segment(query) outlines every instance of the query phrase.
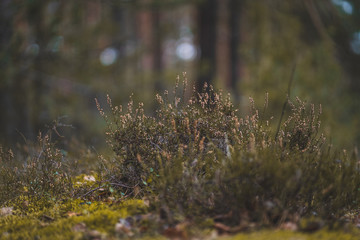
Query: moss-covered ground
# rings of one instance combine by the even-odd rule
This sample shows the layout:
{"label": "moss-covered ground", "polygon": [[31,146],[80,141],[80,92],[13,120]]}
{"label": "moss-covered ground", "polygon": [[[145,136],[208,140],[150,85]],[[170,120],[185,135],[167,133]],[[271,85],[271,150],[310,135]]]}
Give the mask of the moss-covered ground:
{"label": "moss-covered ground", "polygon": [[[75,199],[77,200],[60,202],[54,204],[50,207],[33,207],[26,212],[22,205],[17,208],[10,208],[6,214],[3,208],[0,220],[0,239],[125,239],[133,238],[140,239],[212,239],[235,240],[313,240],[317,239],[324,240],[338,239],[351,240],[360,239],[360,230],[356,229],[353,225],[344,225],[340,227],[330,228],[327,226],[322,228],[316,229],[312,232],[297,229],[290,230],[275,228],[256,228],[231,234],[218,226],[212,221],[196,221],[190,222],[184,219],[175,225],[171,226],[163,222],[155,211],[150,209],[146,201],[131,199],[115,201],[98,201],[92,202]],[[25,199],[22,204],[27,204]]]}
{"label": "moss-covered ground", "polygon": [[226,240],[226,239],[230,240],[352,240],[359,239],[360,235],[353,232],[352,233],[340,231],[331,231],[323,230],[312,233],[293,232],[291,231],[268,230],[264,231],[256,232],[246,234],[242,233],[234,236],[220,238]]}
{"label": "moss-covered ground", "polygon": [[136,232],[129,233],[134,230],[132,229],[128,232],[114,229],[121,219],[125,219],[130,216],[142,216],[146,211],[146,207],[142,200],[127,200],[115,204],[102,202],[88,202],[80,200],[75,200],[54,204],[52,207],[26,213],[21,210],[13,210],[9,215],[0,217],[0,225],[1,239],[111,239],[117,237],[121,237],[122,234],[127,234],[131,236]]}

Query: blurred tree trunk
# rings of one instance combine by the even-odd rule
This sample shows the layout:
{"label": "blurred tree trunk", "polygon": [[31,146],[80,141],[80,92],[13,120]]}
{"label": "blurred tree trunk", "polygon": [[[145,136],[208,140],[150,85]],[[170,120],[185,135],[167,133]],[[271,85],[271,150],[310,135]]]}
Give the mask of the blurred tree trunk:
{"label": "blurred tree trunk", "polygon": [[49,90],[45,83],[45,75],[48,69],[46,68],[48,61],[52,61],[49,57],[49,52],[51,47],[49,44],[52,36],[54,36],[54,29],[46,26],[45,21],[46,8],[47,4],[40,4],[39,0],[32,2],[27,10],[27,20],[31,26],[33,26],[32,32],[34,40],[39,47],[38,55],[34,58],[33,63],[33,70],[30,76],[32,94],[31,125],[33,129],[29,129],[28,135],[32,138],[34,133],[35,129],[39,130],[45,126],[43,125],[54,119],[49,119],[49,110],[47,107],[47,103],[44,98]]}
{"label": "blurred tree trunk", "polygon": [[163,69],[162,58],[162,42],[161,19],[161,12],[157,6],[157,4],[151,5],[146,6],[141,9],[138,14],[138,35],[144,52],[143,56],[141,60],[145,76],[146,75],[151,76],[154,86],[155,90],[159,92],[163,90],[162,81],[162,73]]}
{"label": "blurred tree trunk", "polygon": [[198,68],[198,75],[197,80],[195,86],[197,91],[201,91],[201,90],[205,83],[210,84],[213,80],[215,76],[216,72],[216,33],[217,11],[217,0],[207,0],[200,3],[197,8],[198,12],[197,26],[199,49],[200,47],[200,56]]}
{"label": "blurred tree trunk", "polygon": [[0,118],[0,136],[2,141],[8,141],[15,126],[13,119],[14,119],[14,110],[12,98],[12,94],[10,74],[8,70],[11,63],[11,53],[9,48],[12,35],[12,11],[10,7],[10,0],[0,1],[0,66],[0,107],[1,111]]}
{"label": "blurred tree trunk", "polygon": [[216,76],[219,81],[220,79],[220,86],[223,87],[232,92],[236,102],[239,98],[239,93],[237,87],[241,72],[241,68],[239,56],[239,48],[241,43],[240,34],[240,26],[242,14],[241,11],[241,7],[244,1],[232,0],[217,0],[217,12],[216,41]]}
{"label": "blurred tree trunk", "polygon": [[235,97],[238,98],[240,94],[237,91],[238,82],[240,77],[240,73],[241,73],[239,68],[241,68],[239,58],[239,54],[240,34],[240,23],[242,15],[242,9],[243,1],[234,0],[230,0],[229,6],[230,16],[229,20],[230,36],[230,66],[229,64],[230,72],[230,81],[229,88],[235,93]]}
{"label": "blurred tree trunk", "polygon": [[216,66],[217,74],[217,78],[223,83],[221,85],[232,92],[237,99],[238,94],[237,90],[237,86],[240,76],[239,45],[240,47],[240,34],[241,10],[241,6],[243,3],[243,1],[233,0],[218,0],[218,13],[217,36],[217,48],[216,46],[217,54],[217,62]]}
{"label": "blurred tree trunk", "polygon": [[143,68],[144,71],[147,72],[151,71],[153,63],[153,61],[150,49],[151,49],[152,41],[152,19],[151,12],[147,10],[141,10],[138,14],[138,35],[140,43],[140,46],[142,46],[143,53],[142,55],[141,64]]}
{"label": "blurred tree trunk", "polygon": [[1,132],[4,139],[9,144],[22,140],[22,136],[32,139],[34,134],[31,122],[30,109],[31,104],[30,100],[30,96],[32,88],[29,83],[29,74],[27,65],[31,60],[27,59],[25,51],[26,45],[26,36],[23,31],[28,29],[25,20],[21,18],[17,18],[17,12],[25,9],[17,8],[15,4],[11,1],[0,1],[1,35],[0,56],[2,57],[0,67],[0,76],[2,81],[0,89],[1,96],[0,99],[3,111],[1,119]]}
{"label": "blurred tree trunk", "polygon": [[[350,80],[349,87],[350,92],[360,97],[360,54],[356,54],[353,50],[351,45],[355,34],[347,29],[346,22],[344,22],[337,13],[336,17],[331,19],[332,26],[335,26],[335,30],[333,35],[333,39],[335,43],[337,52],[336,57],[339,59],[342,66]],[[356,6],[359,7],[360,3],[358,1]],[[354,8],[355,9],[359,9],[358,11],[360,12],[360,8]],[[359,27],[357,30],[359,35]],[[360,19],[360,16],[357,17]]]}
{"label": "blurred tree trunk", "polygon": [[154,7],[152,11],[153,27],[153,50],[152,48],[153,56],[153,60],[154,64],[153,66],[155,81],[155,91],[158,92],[162,92],[164,89],[162,82],[163,81],[162,76],[163,67],[162,60],[162,40],[161,19],[161,13],[159,9],[155,7]]}
{"label": "blurred tree trunk", "polygon": [[229,14],[231,10],[229,8],[230,4],[230,0],[218,0],[218,19],[217,23],[216,56],[216,78],[220,80],[221,82],[220,86],[227,89],[231,89],[230,66],[232,65],[230,57],[231,55],[231,46],[230,42],[231,32],[231,25],[229,19]]}
{"label": "blurred tree trunk", "polygon": [[[355,11],[349,19],[344,19],[336,8],[334,4],[331,0],[327,0],[318,2],[313,0],[303,0],[307,12],[315,28],[323,40],[330,42],[336,46],[336,56],[339,60],[339,62],[346,73],[350,81],[349,84],[349,88],[352,93],[359,95],[360,91],[360,83],[359,79],[360,73],[360,55],[355,53],[352,49],[351,44],[354,32],[351,31],[356,29],[356,25],[351,27],[351,19],[354,19],[353,22],[360,18],[360,14],[359,10],[360,4],[358,1],[350,1]],[[331,33],[328,29],[332,29]]]}

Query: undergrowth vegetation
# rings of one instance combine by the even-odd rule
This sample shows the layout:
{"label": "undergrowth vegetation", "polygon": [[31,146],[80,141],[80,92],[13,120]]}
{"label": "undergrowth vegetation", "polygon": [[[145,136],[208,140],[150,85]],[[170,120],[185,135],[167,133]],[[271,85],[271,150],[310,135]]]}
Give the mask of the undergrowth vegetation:
{"label": "undergrowth vegetation", "polygon": [[295,102],[289,101],[290,112],[277,130],[266,116],[267,98],[262,110],[257,110],[251,98],[249,115],[241,117],[231,102],[230,96],[217,92],[210,86],[204,86],[203,93],[194,92],[190,99],[185,100],[186,81],[180,90],[177,83],[171,99],[167,91],[163,96],[157,95],[158,109],[155,116],[145,115],[141,102],[136,109],[131,99],[126,109],[112,104],[110,97],[108,97],[110,112],[105,112],[97,102],[98,109],[107,122],[108,142],[117,156],[111,160],[105,160],[106,178],[117,186],[119,190],[133,196],[150,198],[169,222],[176,222],[177,215],[192,218],[207,216],[232,225],[247,224],[253,222],[272,225],[295,220],[301,217],[314,215],[327,219],[335,219],[341,216],[347,211],[358,206],[360,180],[358,159],[356,155],[345,152],[338,153],[325,143],[325,137],[319,133],[321,108],[303,102],[297,98]]}
{"label": "undergrowth vegetation", "polygon": [[0,196],[0,204],[17,201],[25,198],[32,202],[49,202],[58,200],[64,197],[71,197],[73,193],[72,183],[70,175],[70,169],[64,156],[51,140],[51,134],[46,134],[42,137],[41,132],[38,137],[38,144],[31,147],[25,154],[18,154],[16,157],[11,150],[6,151],[0,147],[0,190],[2,193]]}
{"label": "undergrowth vegetation", "polygon": [[[93,209],[106,204],[99,209],[109,215],[113,208],[133,198],[147,205],[146,210],[155,214],[157,223],[165,226],[176,226],[180,223],[196,222],[198,227],[214,227],[226,232],[235,232],[263,226],[281,226],[286,223],[294,223],[303,229],[307,228],[303,220],[316,218],[332,223],[357,210],[359,205],[360,189],[359,159],[356,152],[338,151],[328,144],[320,128],[321,107],[306,103],[297,98],[288,102],[289,110],[284,119],[276,123],[267,111],[268,97],[261,109],[256,108],[254,101],[250,98],[249,113],[242,116],[231,102],[231,97],[206,85],[200,93],[193,90],[192,96],[186,98],[186,79],[181,86],[177,83],[172,93],[166,92],[162,95],[156,95],[158,107],[154,115],[146,115],[142,102],[136,105],[131,98],[126,108],[112,104],[111,97],[107,98],[108,106],[103,108],[96,100],[97,107],[107,124],[106,133],[109,145],[114,152],[114,156],[99,156],[97,173],[80,174],[74,170],[74,164],[66,151],[57,148],[49,132],[43,135],[39,134],[37,145],[28,148],[27,153],[15,156],[11,150],[0,149],[0,209],[11,214],[0,213],[0,228],[8,233],[16,232],[12,226],[24,216],[28,220],[36,215],[54,208],[48,219],[59,224],[64,217],[75,217],[72,222],[77,224],[81,221],[90,223],[99,222],[102,231],[121,236],[126,222],[117,223],[119,229],[115,231],[113,226],[121,214],[117,213],[111,219],[111,226],[102,225],[101,220],[91,219],[97,214],[76,212],[88,205]],[[71,232],[74,226],[69,224],[65,227]],[[88,229],[79,236],[85,236]]]}

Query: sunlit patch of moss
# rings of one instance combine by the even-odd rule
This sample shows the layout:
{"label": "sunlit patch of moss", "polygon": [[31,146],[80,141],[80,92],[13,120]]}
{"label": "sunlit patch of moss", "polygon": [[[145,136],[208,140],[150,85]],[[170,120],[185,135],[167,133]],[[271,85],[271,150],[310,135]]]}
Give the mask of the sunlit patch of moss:
{"label": "sunlit patch of moss", "polygon": [[349,233],[341,231],[330,231],[324,230],[309,234],[309,233],[296,232],[288,231],[282,231],[278,230],[274,231],[268,230],[256,232],[250,233],[242,233],[229,237],[224,237],[219,239],[228,240],[355,240],[359,239],[360,235],[360,231]]}
{"label": "sunlit patch of moss", "polygon": [[43,222],[36,215],[22,216],[10,216],[5,219],[0,219],[1,225],[0,230],[1,228],[2,235],[0,238],[19,239],[32,239],[44,237],[48,237],[52,239],[73,239],[76,235],[71,231],[72,225],[75,223],[71,220],[63,219],[67,221],[62,220],[53,222]]}
{"label": "sunlit patch of moss", "polygon": [[77,176],[72,179],[74,188],[85,187],[83,186],[92,187],[99,179],[99,178],[97,174],[94,173],[89,175],[85,174],[82,174]]}
{"label": "sunlit patch of moss", "polygon": [[50,207],[54,205],[55,203],[55,199],[51,199],[50,197],[39,197],[23,195],[21,195],[17,197],[9,201],[8,201],[7,205],[13,207],[16,213],[23,214],[30,214],[38,212]]}
{"label": "sunlit patch of moss", "polygon": [[58,239],[81,239],[85,236],[93,234],[101,234],[98,236],[115,236],[114,228],[119,219],[138,214],[144,213],[147,209],[143,201],[130,199],[113,206],[100,202],[90,202],[77,199],[75,200],[55,204],[51,208],[47,208],[37,211],[33,211],[27,215],[19,214],[11,215],[0,218],[0,238],[17,239],[33,239],[37,238]]}

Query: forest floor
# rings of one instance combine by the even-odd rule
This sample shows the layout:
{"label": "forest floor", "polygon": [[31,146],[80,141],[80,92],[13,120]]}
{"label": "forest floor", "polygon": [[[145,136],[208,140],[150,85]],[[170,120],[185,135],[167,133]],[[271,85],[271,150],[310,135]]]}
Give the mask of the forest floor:
{"label": "forest floor", "polygon": [[99,154],[71,143],[68,150],[58,147],[52,133],[60,137],[55,125],[45,134],[39,134],[37,143],[24,146],[14,153],[0,147],[0,239],[173,239],[244,239],[265,240],[360,239],[360,159],[357,148],[352,151],[333,149],[321,132],[320,124],[321,106],[317,108],[298,99],[294,102],[289,101],[290,112],[281,116],[277,125],[266,118],[267,100],[260,112],[251,101],[250,115],[239,117],[229,97],[215,93],[210,86],[209,92],[205,91],[180,104],[180,98],[169,101],[167,97],[156,96],[159,106],[155,117],[146,115],[142,104],[133,110],[133,100],[129,102],[126,110],[112,104],[108,97],[110,113],[106,113],[97,101],[97,107],[107,124],[107,142],[111,148],[111,154]]}
{"label": "forest floor", "polygon": [[360,239],[360,231],[354,224],[346,223],[337,223],[331,226],[320,219],[311,219],[303,220],[298,223],[287,222],[276,228],[256,225],[251,223],[247,225],[231,227],[208,218],[195,220],[180,219],[176,225],[168,225],[155,210],[150,209],[148,201],[132,199],[115,200],[113,197],[103,201],[85,201],[78,199],[55,204],[49,207],[40,207],[29,203],[25,197],[17,208],[8,207],[0,209],[0,239],[7,239],[124,239],[208,239],[241,240],[245,239],[256,240],[310,240],[314,239],[327,240],[332,239],[336,240],[341,239],[351,240]]}

